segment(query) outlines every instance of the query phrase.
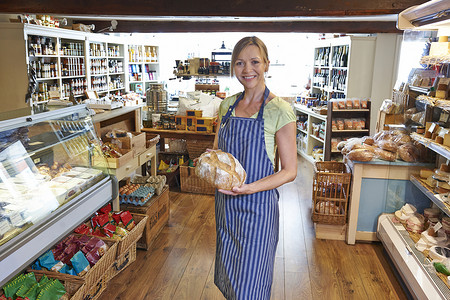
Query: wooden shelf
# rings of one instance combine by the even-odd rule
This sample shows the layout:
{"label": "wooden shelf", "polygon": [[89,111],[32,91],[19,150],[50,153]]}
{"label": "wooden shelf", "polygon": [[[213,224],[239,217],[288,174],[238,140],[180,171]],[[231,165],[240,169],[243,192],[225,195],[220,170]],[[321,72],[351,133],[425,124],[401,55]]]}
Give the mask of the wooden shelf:
{"label": "wooden shelf", "polygon": [[333,110],[333,113],[344,112],[368,112],[371,110],[369,109],[336,109],[338,110]]}

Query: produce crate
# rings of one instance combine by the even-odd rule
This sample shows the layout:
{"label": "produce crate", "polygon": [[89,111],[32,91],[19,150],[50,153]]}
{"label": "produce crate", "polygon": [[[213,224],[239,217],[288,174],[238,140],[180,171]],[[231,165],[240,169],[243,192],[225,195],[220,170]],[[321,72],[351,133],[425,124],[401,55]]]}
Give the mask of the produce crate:
{"label": "produce crate", "polygon": [[133,215],[138,214],[144,214],[148,217],[146,223],[141,239],[138,240],[136,245],[138,249],[143,249],[148,250],[150,246],[164,226],[168,222],[170,209],[169,196],[169,187],[166,185],[161,194],[153,196],[147,203],[142,206],[136,206],[128,204],[121,205],[121,209],[130,211]]}
{"label": "produce crate", "polygon": [[136,260],[136,242],[132,243],[134,244],[131,244],[127,251],[118,257],[117,257],[115,262],[109,269],[107,273],[107,275],[108,281],[115,277],[117,275],[123,270],[130,265]]}
{"label": "produce crate", "polygon": [[[70,275],[52,271],[27,269],[27,272],[33,272],[37,275],[45,275],[50,278],[54,278],[63,281],[67,293],[74,295],[80,292],[81,299],[84,299],[88,296],[92,297],[93,294],[99,295],[100,290],[106,288],[107,280],[105,276],[110,267],[114,264],[117,251],[117,242],[114,242],[100,238],[105,241],[109,248],[103,256],[99,260],[85,275],[81,276]],[[92,293],[93,290],[97,292]]]}
{"label": "produce crate", "polygon": [[96,167],[105,167],[115,169],[117,169],[123,166],[131,160],[133,159],[133,151],[132,151],[125,149],[120,149],[122,156],[118,158],[111,158],[103,156],[95,155],[93,157],[93,165]]}
{"label": "produce crate", "polygon": [[180,170],[181,192],[195,193],[215,195],[215,188],[210,184],[204,180],[199,178],[195,173],[195,167],[190,167],[187,162],[180,166]]}
{"label": "produce crate", "polygon": [[213,141],[207,140],[186,140],[186,145],[189,156],[190,159],[194,159],[198,157],[208,149],[212,149],[213,147]]}
{"label": "produce crate", "polygon": [[341,162],[326,161],[324,162],[316,162],[313,183],[313,193],[312,220],[317,223],[338,225],[346,223],[347,211],[349,196],[351,177],[351,173],[349,173],[345,164]]}

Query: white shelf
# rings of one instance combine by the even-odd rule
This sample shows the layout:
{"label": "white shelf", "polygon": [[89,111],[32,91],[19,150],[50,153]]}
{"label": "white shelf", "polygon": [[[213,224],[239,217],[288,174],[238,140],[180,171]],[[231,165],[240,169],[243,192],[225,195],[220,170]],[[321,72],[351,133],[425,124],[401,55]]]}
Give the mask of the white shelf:
{"label": "white shelf", "polygon": [[310,137],[311,137],[316,140],[322,143],[326,142],[322,139],[323,138],[317,137],[311,134]]}
{"label": "white shelf", "polygon": [[61,78],[59,77],[50,77],[48,78],[36,78],[37,81],[46,81],[57,80]]}
{"label": "white shelf", "polygon": [[109,74],[105,73],[103,74],[92,74],[89,76],[93,77],[106,76]]}
{"label": "white shelf", "polygon": [[75,76],[63,76],[60,78],[64,80],[65,79],[81,78],[85,78],[87,76],[85,75],[79,75]]}
{"label": "white shelf", "polygon": [[64,58],[84,58],[84,56],[69,55],[62,55],[59,57]]}
{"label": "white shelf", "polygon": [[109,61],[110,60],[117,59],[124,59],[124,57],[122,56],[115,57],[113,56],[108,56]]}
{"label": "white shelf", "polygon": [[309,155],[300,149],[297,149],[297,153],[303,157],[308,161],[313,164],[317,161],[310,155]]}
{"label": "white shelf", "polygon": [[123,72],[120,72],[116,73],[108,73],[108,75],[122,75],[126,73]]}
{"label": "white shelf", "polygon": [[297,130],[301,132],[302,132],[302,133],[307,135],[309,133],[305,130],[301,129],[298,127],[297,126]]}

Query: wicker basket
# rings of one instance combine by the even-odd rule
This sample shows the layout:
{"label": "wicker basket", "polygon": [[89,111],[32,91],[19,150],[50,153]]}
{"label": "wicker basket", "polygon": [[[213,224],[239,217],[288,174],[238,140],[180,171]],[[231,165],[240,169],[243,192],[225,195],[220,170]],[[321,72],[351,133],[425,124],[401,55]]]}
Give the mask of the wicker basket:
{"label": "wicker basket", "polygon": [[186,140],[186,145],[189,156],[190,159],[194,159],[198,157],[203,153],[209,148],[212,149],[213,147],[213,141],[207,140]]}
{"label": "wicker basket", "polygon": [[137,242],[142,236],[147,220],[147,216],[143,214],[139,214],[131,213],[136,224],[134,228],[122,239],[119,241],[115,239],[102,237],[103,240],[107,240],[111,242],[118,242],[116,256],[116,260],[118,259],[128,252],[129,249],[132,244]]}
{"label": "wicker basket", "polygon": [[349,196],[349,190],[351,179],[351,173],[348,172],[345,164],[341,162],[324,161],[326,162],[315,162],[315,172],[313,182],[313,193],[312,220],[317,223],[339,225],[346,223],[347,211]]}
{"label": "wicker basket", "polygon": [[115,277],[117,275],[123,270],[130,265],[136,260],[136,247],[137,243],[135,241],[134,243],[130,245],[129,249],[122,255],[116,259],[115,263],[110,267],[107,273],[108,281]]}
{"label": "wicker basket", "polygon": [[115,261],[117,249],[117,242],[114,242],[100,238],[105,241],[109,248],[106,252],[90,270],[84,276],[75,276],[47,270],[39,270],[27,269],[28,272],[33,272],[37,275],[45,275],[50,278],[55,278],[63,281],[67,292],[72,295],[79,293],[83,299],[90,293],[92,288],[96,287],[101,280]]}
{"label": "wicker basket", "polygon": [[204,180],[200,179],[195,173],[195,167],[189,167],[188,162],[180,166],[180,171],[181,191],[184,192],[195,193],[215,195],[215,188]]}
{"label": "wicker basket", "polygon": [[160,135],[158,134],[157,134],[146,132],[146,147],[149,148],[158,143],[160,139]]}

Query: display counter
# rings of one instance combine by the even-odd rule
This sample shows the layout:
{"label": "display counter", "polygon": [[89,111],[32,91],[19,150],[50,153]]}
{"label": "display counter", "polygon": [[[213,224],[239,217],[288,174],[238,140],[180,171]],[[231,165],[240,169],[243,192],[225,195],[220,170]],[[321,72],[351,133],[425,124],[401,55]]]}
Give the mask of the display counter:
{"label": "display counter", "polygon": [[409,163],[401,161],[390,162],[382,160],[376,159],[369,162],[346,161],[352,171],[352,178],[351,197],[348,212],[348,222],[346,240],[347,244],[355,244],[355,240],[366,241],[377,241],[376,233],[378,217],[383,213],[393,213],[400,208],[407,202],[414,205],[420,211],[429,206],[429,201],[423,193],[419,191],[415,185],[410,180],[411,175],[419,173],[420,169],[425,168],[434,168],[434,164],[424,163]]}

